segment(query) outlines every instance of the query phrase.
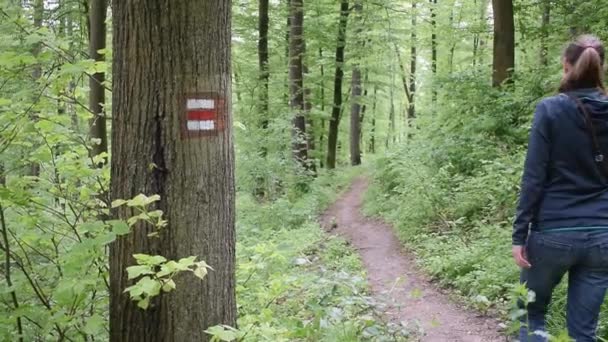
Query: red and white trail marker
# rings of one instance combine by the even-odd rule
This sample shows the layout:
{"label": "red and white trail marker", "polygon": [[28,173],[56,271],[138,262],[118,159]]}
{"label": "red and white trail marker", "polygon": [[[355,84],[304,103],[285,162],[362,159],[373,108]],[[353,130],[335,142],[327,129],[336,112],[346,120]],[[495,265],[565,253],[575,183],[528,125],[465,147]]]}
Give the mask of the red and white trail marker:
{"label": "red and white trail marker", "polygon": [[204,93],[186,96],[185,111],[185,117],[183,121],[183,131],[186,138],[195,137],[212,136],[217,135],[217,132],[224,129],[223,110],[224,104],[224,100],[215,94],[211,93]]}

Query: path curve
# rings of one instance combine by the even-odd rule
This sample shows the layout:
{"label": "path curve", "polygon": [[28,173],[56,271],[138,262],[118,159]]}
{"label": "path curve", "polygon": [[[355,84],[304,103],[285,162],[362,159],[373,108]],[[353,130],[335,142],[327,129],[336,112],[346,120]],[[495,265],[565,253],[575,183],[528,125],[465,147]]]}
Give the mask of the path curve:
{"label": "path curve", "polygon": [[367,271],[367,276],[373,296],[387,304],[386,317],[395,322],[403,322],[411,327],[420,327],[423,333],[419,341],[440,342],[490,342],[507,340],[498,332],[499,324],[496,320],[482,316],[464,308],[453,302],[416,269],[413,256],[404,251],[391,226],[379,220],[365,217],[361,212],[363,196],[368,187],[366,178],[357,178],[349,190],[332,206],[322,215],[322,224],[330,232],[344,237],[360,254]]}

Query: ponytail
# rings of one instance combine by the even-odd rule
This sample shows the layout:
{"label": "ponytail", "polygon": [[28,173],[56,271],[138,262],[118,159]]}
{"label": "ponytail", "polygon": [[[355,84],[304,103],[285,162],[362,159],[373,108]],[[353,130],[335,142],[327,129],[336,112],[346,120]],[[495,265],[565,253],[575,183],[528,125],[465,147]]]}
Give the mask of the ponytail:
{"label": "ponytail", "polygon": [[564,62],[569,64],[570,68],[566,73],[563,78],[560,85],[560,92],[566,92],[586,88],[599,88],[605,91],[603,80],[603,68],[605,51],[601,42],[596,38],[592,36],[582,36],[575,42],[570,44],[564,53]]}

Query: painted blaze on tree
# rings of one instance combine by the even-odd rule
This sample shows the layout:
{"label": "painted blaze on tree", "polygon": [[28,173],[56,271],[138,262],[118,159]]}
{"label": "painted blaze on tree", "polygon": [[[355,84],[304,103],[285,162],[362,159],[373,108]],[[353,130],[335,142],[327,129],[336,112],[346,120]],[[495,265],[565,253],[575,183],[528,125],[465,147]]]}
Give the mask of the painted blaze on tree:
{"label": "painted blaze on tree", "polygon": [[[142,223],[133,227],[132,233],[113,244],[110,251],[111,281],[110,331],[112,341],[205,341],[210,338],[203,331],[218,324],[236,325],[235,278],[234,183],[233,143],[231,125],[231,69],[231,0],[114,0],[112,5],[113,15],[113,98],[111,194],[114,199],[128,199],[140,194],[161,196],[156,208],[162,210],[168,223],[156,239],[148,236],[153,228]],[[196,255],[214,268],[203,281],[188,274],[176,279],[177,290],[153,299],[148,310],[142,310],[122,292],[131,284],[124,269],[134,264],[134,253],[160,255],[172,260]],[[120,208],[115,215],[123,219],[133,215],[129,208]],[[191,94],[218,94],[211,97],[187,97]]]}

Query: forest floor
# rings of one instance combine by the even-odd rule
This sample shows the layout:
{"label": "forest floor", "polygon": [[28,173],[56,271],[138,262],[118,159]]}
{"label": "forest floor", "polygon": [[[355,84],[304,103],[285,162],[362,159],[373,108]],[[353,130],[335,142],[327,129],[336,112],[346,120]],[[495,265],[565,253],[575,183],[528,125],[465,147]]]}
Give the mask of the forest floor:
{"label": "forest floor", "polygon": [[416,268],[415,257],[403,249],[391,226],[378,219],[365,217],[361,211],[363,197],[368,187],[368,181],[364,178],[357,178],[351,186],[324,214],[321,219],[324,227],[332,233],[343,237],[358,251],[365,266],[372,296],[386,305],[386,318],[396,323],[403,323],[418,336],[420,341],[439,342],[490,342],[507,340],[499,332],[499,322],[495,319],[481,315],[450,299],[450,295],[437,287],[432,281]]}

